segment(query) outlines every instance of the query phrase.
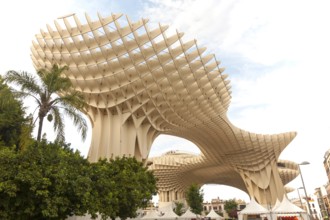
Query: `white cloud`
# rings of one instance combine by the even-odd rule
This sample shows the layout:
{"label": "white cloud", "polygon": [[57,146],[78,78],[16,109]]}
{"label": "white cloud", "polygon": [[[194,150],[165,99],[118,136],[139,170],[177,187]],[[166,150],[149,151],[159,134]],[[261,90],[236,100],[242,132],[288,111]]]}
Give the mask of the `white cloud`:
{"label": "white cloud", "polygon": [[185,151],[191,153],[200,153],[199,149],[196,145],[189,141],[182,138],[166,135],[161,135],[157,137],[153,143],[149,156],[150,157],[160,156],[161,155],[167,152],[172,150],[176,150]]}
{"label": "white cloud", "polygon": [[70,0],[48,1],[38,0],[24,1],[14,0],[12,1],[1,1],[0,6],[0,26],[2,31],[0,44],[1,52],[0,56],[1,64],[0,71],[2,73],[10,69],[33,71],[31,59],[29,58],[30,52],[30,47],[35,34],[39,32],[40,28],[46,28],[45,24],[50,23],[58,17],[72,12],[70,9],[74,1]]}
{"label": "white cloud", "polygon": [[208,185],[204,185],[201,189],[203,190],[204,196],[204,201],[211,202],[211,200],[219,197],[219,198],[223,200],[236,199],[241,199],[246,201],[247,202],[250,200],[249,195],[243,191],[240,190],[233,187],[227,186],[224,185],[224,186],[219,187],[219,185],[211,184],[206,184]]}
{"label": "white cloud", "polygon": [[314,1],[264,1],[260,0],[246,1],[241,0],[231,1],[167,1],[153,0],[151,4],[145,4],[145,9],[141,14],[147,15],[153,23],[161,23],[168,24],[186,33],[189,38],[195,38],[203,44],[208,45],[210,50],[220,52],[224,50],[241,56],[253,62],[270,65],[285,60],[295,61],[312,57],[310,53],[315,54],[316,50],[322,49],[322,45],[328,48],[330,44],[324,45],[330,34],[326,30],[330,15],[326,10],[330,3],[322,0]]}

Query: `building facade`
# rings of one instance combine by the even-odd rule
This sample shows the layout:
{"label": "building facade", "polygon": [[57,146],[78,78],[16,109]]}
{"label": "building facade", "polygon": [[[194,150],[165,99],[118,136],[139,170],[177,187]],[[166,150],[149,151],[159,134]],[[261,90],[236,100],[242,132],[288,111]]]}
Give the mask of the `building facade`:
{"label": "building facade", "polygon": [[318,200],[325,205],[323,205],[323,210],[324,210],[322,215],[327,216],[328,216],[329,219],[330,213],[330,148],[324,155],[324,159],[323,163],[326,173],[328,180],[328,181],[324,186],[319,189],[316,189],[316,193],[318,198]]}
{"label": "building facade", "polygon": [[326,173],[328,180],[328,182],[325,187],[326,189],[327,194],[329,199],[330,199],[330,150],[328,150],[324,155],[324,159],[323,163]]}
{"label": "building facade", "polygon": [[109,158],[117,156],[133,156],[146,164],[151,146],[156,137],[163,133],[184,138],[196,144],[203,153],[197,158],[189,158],[192,162],[169,167],[165,156],[163,162],[167,167],[166,178],[159,180],[159,193],[161,201],[180,199],[184,198],[184,192],[193,181],[199,184],[212,183],[228,185],[243,190],[262,204],[274,204],[277,199],[282,200],[285,191],[278,167],[279,155],[296,136],[296,131],[277,134],[258,134],[241,129],[233,125],[227,117],[227,112],[231,99],[231,86],[223,67],[213,54],[205,53],[206,48],[200,47],[195,39],[185,41],[181,32],[167,33],[168,25],[160,25],[153,27],[148,26],[148,19],[141,19],[134,22],[118,13],[105,17],[98,14],[96,19],[91,19],[89,15],[85,15],[85,22],[81,22],[77,15],[73,14],[56,19],[53,25],[48,25],[37,34],[31,49],[33,63],[36,69],[50,69],[55,63],[61,66],[68,66],[69,70],[64,73],[71,81],[74,89],[82,93],[88,105],[85,111],[92,123],[92,138],[88,158],[92,163],[102,158]]}
{"label": "building facade", "polygon": [[[213,199],[209,202],[204,202],[203,205],[204,214],[207,215],[212,209],[220,215],[227,219],[230,218],[228,214],[225,209],[225,200],[223,200],[218,197],[218,198]],[[246,206],[246,202],[244,200],[238,199],[236,200],[235,200],[237,204],[237,211],[243,210]]]}
{"label": "building facade", "polygon": [[322,186],[315,189],[314,196],[315,194],[318,203],[321,215],[323,219],[328,219],[329,217],[329,207],[330,207],[328,195],[327,195],[325,187]]}
{"label": "building facade", "polygon": [[212,209],[219,214],[224,217],[228,216],[226,212],[225,213],[224,205],[224,201],[218,198],[214,199],[213,199],[209,202],[204,202],[203,205],[203,209],[205,214],[209,213]]}

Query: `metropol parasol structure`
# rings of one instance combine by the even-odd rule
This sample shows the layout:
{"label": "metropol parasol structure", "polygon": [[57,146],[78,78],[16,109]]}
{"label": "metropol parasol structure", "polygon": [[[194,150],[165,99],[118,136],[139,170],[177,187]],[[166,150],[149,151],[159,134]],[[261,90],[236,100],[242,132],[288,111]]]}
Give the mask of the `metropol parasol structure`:
{"label": "metropol parasol structure", "polygon": [[183,33],[177,31],[167,35],[168,26],[160,25],[151,29],[147,24],[148,20],[143,19],[133,22],[120,14],[113,14],[103,18],[99,13],[97,19],[93,20],[86,14],[85,22],[81,22],[76,15],[72,14],[54,21],[54,26],[48,25],[36,37],[31,48],[33,63],[36,69],[43,68],[51,68],[54,63],[70,68],[64,74],[72,81],[74,89],[83,93],[88,105],[86,112],[92,123],[92,138],[88,156],[90,161],[95,162],[101,157],[106,158],[117,156],[133,156],[146,163],[153,142],[161,133],[184,138],[194,143],[201,151],[200,155],[172,152],[157,158],[149,158],[152,162],[151,168],[159,179],[158,183],[160,202],[184,199],[184,192],[192,182],[200,184],[212,183],[233,186],[246,192],[261,204],[274,204],[277,199],[281,200],[285,192],[284,185],[298,175],[298,165],[289,161],[279,161],[279,155],[295,136],[296,132],[291,132],[269,135],[257,134],[243,130],[233,125],[226,116],[231,98],[231,87],[227,76],[214,55],[205,53],[206,48],[197,46],[196,40],[183,41]]}

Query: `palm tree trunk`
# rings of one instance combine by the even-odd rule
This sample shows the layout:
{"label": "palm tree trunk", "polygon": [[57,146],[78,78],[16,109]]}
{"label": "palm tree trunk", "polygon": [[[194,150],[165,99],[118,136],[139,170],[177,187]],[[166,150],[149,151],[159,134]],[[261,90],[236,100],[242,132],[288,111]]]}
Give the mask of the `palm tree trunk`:
{"label": "palm tree trunk", "polygon": [[43,124],[44,116],[40,116],[42,117],[39,116],[39,125],[38,128],[37,141],[40,141],[41,140],[41,136]]}

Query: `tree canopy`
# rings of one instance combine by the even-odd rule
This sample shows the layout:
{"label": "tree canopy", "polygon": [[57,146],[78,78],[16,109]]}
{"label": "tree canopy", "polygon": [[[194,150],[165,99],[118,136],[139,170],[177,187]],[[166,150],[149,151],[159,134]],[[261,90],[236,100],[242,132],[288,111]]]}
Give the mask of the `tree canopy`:
{"label": "tree canopy", "polygon": [[192,212],[196,214],[201,214],[201,213],[203,210],[203,198],[204,196],[202,191],[198,185],[194,183],[195,184],[190,185],[190,186],[186,192],[186,196],[187,202],[190,207]]}
{"label": "tree canopy", "polygon": [[183,207],[184,209],[184,204],[181,202],[175,202],[175,207],[173,211],[179,216],[181,216],[184,212]]}
{"label": "tree canopy", "polygon": [[14,148],[14,149],[18,150],[24,147],[31,138],[31,134],[30,133],[32,129],[30,125],[30,119],[27,117],[25,117],[25,112],[22,103],[16,99],[14,95],[7,85],[4,83],[2,78],[0,76],[0,145]]}
{"label": "tree canopy", "polygon": [[88,175],[88,161],[80,156],[79,152],[73,152],[67,145],[61,146],[43,141],[39,143],[35,142],[25,150],[17,152],[11,151],[7,149],[0,151],[0,165],[3,171],[0,174],[0,219],[64,219],[69,215],[86,213],[88,206],[88,198],[91,187],[91,181]]}
{"label": "tree canopy", "polygon": [[[85,102],[81,94],[72,90],[70,80],[60,76],[66,67],[61,68],[54,64],[52,71],[38,70],[39,80],[30,74],[23,72],[9,71],[5,79],[9,82],[18,85],[21,89],[14,92],[0,79],[0,190],[0,219],[16,220],[37,219],[65,219],[72,215],[83,215],[89,212],[95,219],[99,213],[103,219],[119,217],[123,219],[130,217],[135,217],[137,209],[145,207],[153,195],[157,194],[156,179],[152,172],[134,158],[116,158],[108,160],[101,160],[96,163],[89,163],[87,159],[83,158],[78,151],[74,152],[64,140],[64,124],[60,108],[66,114],[70,116],[82,134],[86,138],[87,126],[79,111],[84,111]],[[32,118],[26,117],[22,102],[15,97],[23,98],[29,96],[33,97],[37,103],[39,123],[37,142],[31,138]],[[43,121],[48,113],[47,119],[54,120],[54,129],[57,133],[57,138],[54,144],[45,139],[41,139]]]}
{"label": "tree canopy", "polygon": [[144,167],[142,163],[137,161],[135,158],[128,157],[118,158],[118,157],[109,161],[104,159],[91,164],[91,177],[93,184],[92,197],[96,200],[92,202],[95,206],[92,205],[93,212],[99,212],[103,218],[110,217],[114,220],[118,215],[121,219],[125,219],[129,217],[135,217],[137,209],[146,207],[149,200],[151,200],[153,195],[157,194],[156,180],[152,172],[148,171],[146,167]]}
{"label": "tree canopy", "polygon": [[15,151],[9,148],[4,148],[0,149],[0,166],[2,170],[0,174],[0,219],[65,219],[69,216],[74,215],[81,215],[89,213],[95,218],[99,213],[104,220],[108,217],[114,218],[118,216],[123,219],[130,217],[135,217],[137,209],[145,207],[147,203],[157,191],[156,186],[156,180],[152,173],[140,162],[133,158],[116,158],[109,161],[105,160],[101,160],[96,163],[90,163],[77,152],[74,152],[68,145],[56,143],[48,143],[44,140],[40,142],[36,142],[22,151]]}
{"label": "tree canopy", "polygon": [[19,72],[12,70],[7,72],[5,79],[8,83],[12,83],[19,87],[19,90],[15,91],[16,94],[22,98],[31,97],[36,101],[38,112],[39,125],[38,126],[37,140],[40,141],[41,139],[44,120],[46,116],[49,121],[53,121],[53,128],[57,135],[56,140],[61,141],[65,140],[64,130],[65,124],[64,125],[63,115],[65,115],[72,119],[74,124],[81,133],[82,139],[85,140],[87,133],[87,123],[80,113],[84,110],[86,103],[83,96],[80,92],[73,90],[71,80],[61,74],[69,68],[65,66],[61,67],[55,64],[49,71],[45,69],[41,69],[37,71],[37,77],[25,71]]}
{"label": "tree canopy", "polygon": [[237,218],[237,205],[238,205],[235,199],[230,199],[225,201],[224,208],[228,214],[231,218]]}

